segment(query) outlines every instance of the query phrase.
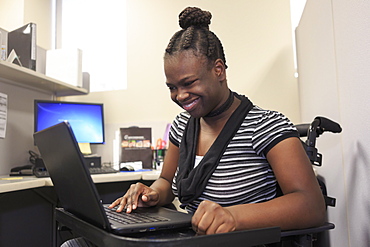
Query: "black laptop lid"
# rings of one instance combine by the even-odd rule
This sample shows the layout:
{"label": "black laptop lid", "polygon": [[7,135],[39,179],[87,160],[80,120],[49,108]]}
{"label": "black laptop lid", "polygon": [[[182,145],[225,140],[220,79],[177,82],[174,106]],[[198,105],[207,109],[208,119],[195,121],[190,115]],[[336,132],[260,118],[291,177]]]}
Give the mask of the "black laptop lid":
{"label": "black laptop lid", "polygon": [[62,206],[68,211],[96,226],[106,229],[110,229],[110,225],[105,215],[98,193],[87,168],[84,164],[83,156],[79,148],[72,130],[68,122],[63,122],[34,134],[35,142],[39,150],[49,173]]}

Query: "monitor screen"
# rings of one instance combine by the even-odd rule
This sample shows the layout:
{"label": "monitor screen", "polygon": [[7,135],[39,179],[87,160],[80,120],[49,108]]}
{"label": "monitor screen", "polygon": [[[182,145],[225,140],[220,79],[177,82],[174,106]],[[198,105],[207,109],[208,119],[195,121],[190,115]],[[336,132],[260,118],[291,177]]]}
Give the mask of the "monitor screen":
{"label": "monitor screen", "polygon": [[59,101],[35,100],[34,112],[35,122],[35,132],[39,131],[61,122],[68,121],[71,126],[78,143],[103,144],[105,140],[104,129],[104,123],[103,104],[93,103],[67,102]]}

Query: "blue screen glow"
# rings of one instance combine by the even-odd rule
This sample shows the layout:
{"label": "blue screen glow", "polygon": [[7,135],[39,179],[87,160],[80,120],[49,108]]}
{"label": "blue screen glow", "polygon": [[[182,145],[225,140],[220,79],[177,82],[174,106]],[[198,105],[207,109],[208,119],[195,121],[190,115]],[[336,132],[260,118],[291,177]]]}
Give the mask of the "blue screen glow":
{"label": "blue screen glow", "polygon": [[82,103],[78,103],[50,101],[39,101],[35,100],[35,131],[39,131],[64,121],[68,121],[70,124],[78,143],[104,143],[104,127],[103,106],[102,104]]}

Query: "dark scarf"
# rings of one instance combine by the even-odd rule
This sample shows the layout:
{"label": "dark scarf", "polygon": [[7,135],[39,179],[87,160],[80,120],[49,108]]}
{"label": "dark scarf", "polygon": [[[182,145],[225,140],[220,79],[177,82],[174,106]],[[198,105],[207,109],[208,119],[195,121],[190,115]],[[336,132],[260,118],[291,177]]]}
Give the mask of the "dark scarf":
{"label": "dark scarf", "polygon": [[252,102],[247,97],[233,93],[237,98],[241,100],[241,103],[231,116],[217,138],[203,158],[197,167],[193,169],[195,161],[197,142],[200,124],[200,119],[191,117],[188,122],[183,135],[180,146],[180,153],[178,165],[179,169],[176,180],[179,199],[183,207],[185,206],[200,196],[204,190],[207,184],[209,179],[215,170],[221,158],[229,143],[234,136],[250,110],[253,106]]}

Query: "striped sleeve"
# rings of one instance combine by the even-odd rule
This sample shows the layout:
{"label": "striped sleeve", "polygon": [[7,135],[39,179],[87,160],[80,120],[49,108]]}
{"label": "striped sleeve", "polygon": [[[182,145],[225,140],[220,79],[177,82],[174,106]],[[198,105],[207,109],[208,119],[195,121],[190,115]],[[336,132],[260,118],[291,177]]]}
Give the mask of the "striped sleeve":
{"label": "striped sleeve", "polygon": [[252,139],[252,144],[254,149],[258,155],[262,154],[265,156],[276,144],[285,139],[291,137],[299,137],[298,133],[292,122],[283,114],[275,111],[265,111],[265,113],[256,123],[256,124]]}
{"label": "striped sleeve", "polygon": [[170,131],[169,139],[175,146],[179,147],[187,123],[190,118],[190,117],[189,113],[185,112],[182,112],[176,117],[171,126]]}

